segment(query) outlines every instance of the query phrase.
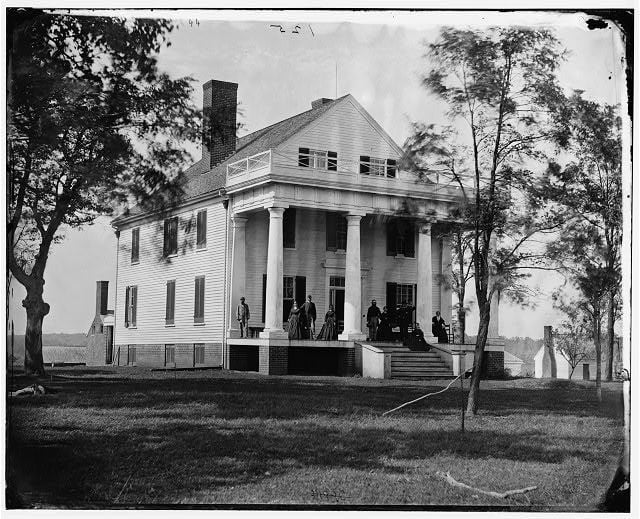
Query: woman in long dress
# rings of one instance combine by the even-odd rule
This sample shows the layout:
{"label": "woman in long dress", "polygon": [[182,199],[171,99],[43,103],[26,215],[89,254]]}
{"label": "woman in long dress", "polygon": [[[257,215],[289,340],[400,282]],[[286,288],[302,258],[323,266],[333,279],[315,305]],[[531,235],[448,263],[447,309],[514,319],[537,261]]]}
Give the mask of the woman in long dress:
{"label": "woman in long dress", "polygon": [[384,341],[388,341],[392,339],[391,315],[389,314],[386,306],[385,306],[381,315],[377,334],[378,340]]}
{"label": "woman in long dress", "polygon": [[300,310],[295,300],[294,299],[293,305],[290,311],[288,322],[288,339],[300,339],[303,337],[302,332],[300,320]]}
{"label": "woman in long dress", "polygon": [[336,315],[334,311],[333,305],[329,305],[329,309],[325,316],[325,321],[316,339],[317,340],[323,340],[328,341],[333,340],[337,340],[338,333],[337,332],[337,328]]}

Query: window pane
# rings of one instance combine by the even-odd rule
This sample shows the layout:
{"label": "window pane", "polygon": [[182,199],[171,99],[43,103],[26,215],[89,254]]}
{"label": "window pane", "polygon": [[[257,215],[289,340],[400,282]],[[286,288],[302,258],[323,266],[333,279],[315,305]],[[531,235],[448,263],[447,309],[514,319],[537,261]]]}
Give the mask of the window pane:
{"label": "window pane", "polygon": [[283,278],[283,299],[294,299],[294,278],[288,276]]}

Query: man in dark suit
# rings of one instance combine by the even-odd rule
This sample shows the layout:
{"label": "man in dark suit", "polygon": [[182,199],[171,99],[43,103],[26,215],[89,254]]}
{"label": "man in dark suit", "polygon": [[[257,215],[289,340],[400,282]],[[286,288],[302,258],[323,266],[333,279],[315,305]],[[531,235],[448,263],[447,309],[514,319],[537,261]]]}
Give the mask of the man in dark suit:
{"label": "man in dark suit", "polygon": [[306,330],[305,337],[307,338],[314,339],[315,335],[316,308],[316,307],[312,300],[312,296],[308,295],[307,301],[303,304],[302,311],[304,314],[304,319]]}
{"label": "man in dark suit", "polygon": [[248,322],[250,318],[250,313],[248,305],[245,302],[245,297],[240,297],[240,303],[237,307],[237,319],[239,323],[240,327],[240,337],[248,337]]}
{"label": "man in dark suit", "polygon": [[372,300],[366,316],[367,322],[367,326],[369,329],[369,338],[372,342],[377,340],[377,331],[381,316],[380,310],[377,306],[376,300]]}

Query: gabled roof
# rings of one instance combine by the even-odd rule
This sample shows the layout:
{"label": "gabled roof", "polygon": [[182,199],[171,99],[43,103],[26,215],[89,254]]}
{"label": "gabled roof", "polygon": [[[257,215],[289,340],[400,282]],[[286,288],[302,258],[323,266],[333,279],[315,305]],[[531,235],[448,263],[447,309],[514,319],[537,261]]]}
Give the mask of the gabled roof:
{"label": "gabled roof", "polygon": [[[276,147],[297,133],[348,97],[353,98],[348,94],[311,109],[239,138],[236,141],[236,152],[223,161],[212,168],[208,168],[207,158],[202,159],[195,163],[182,174],[184,195],[183,203],[210,193],[214,194],[225,186],[226,180],[226,168],[228,164],[238,161],[256,154]],[[135,207],[127,213],[117,217],[112,222],[116,225],[131,217],[143,214],[141,208]]]}

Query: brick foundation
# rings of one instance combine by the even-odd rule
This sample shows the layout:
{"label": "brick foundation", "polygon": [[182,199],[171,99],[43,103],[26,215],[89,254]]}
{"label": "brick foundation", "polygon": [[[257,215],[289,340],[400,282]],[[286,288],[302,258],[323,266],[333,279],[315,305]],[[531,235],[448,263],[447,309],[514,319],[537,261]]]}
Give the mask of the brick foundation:
{"label": "brick foundation", "polygon": [[[220,366],[222,362],[222,343],[204,343],[204,364],[195,364],[195,347],[194,343],[174,343],[175,351],[175,362],[168,365],[165,364],[165,344],[142,344],[130,345],[131,348],[135,347],[136,355],[136,362],[132,365],[143,367],[156,368],[160,367],[173,368],[214,367]],[[129,345],[118,345],[114,347],[114,352],[113,365],[125,366],[128,365],[128,359]]]}
{"label": "brick foundation", "polygon": [[272,375],[286,375],[288,372],[288,346],[281,346],[259,345],[259,372],[263,374]]}

